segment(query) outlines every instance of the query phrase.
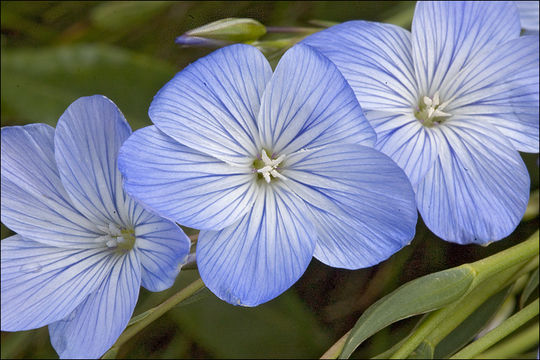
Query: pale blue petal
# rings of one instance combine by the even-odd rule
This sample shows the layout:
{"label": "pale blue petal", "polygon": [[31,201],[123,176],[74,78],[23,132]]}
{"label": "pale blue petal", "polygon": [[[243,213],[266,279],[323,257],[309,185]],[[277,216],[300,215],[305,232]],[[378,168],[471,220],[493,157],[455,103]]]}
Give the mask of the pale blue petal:
{"label": "pale blue petal", "polygon": [[82,303],[66,318],[48,325],[52,345],[61,358],[100,358],[115,342],[127,325],[133,313],[139,293],[141,278],[141,268],[137,256],[137,252],[131,251],[125,255],[116,255],[114,259],[114,266],[99,288],[89,295],[86,300]]}
{"label": "pale blue petal", "polygon": [[362,21],[349,21],[314,34],[307,37],[303,42],[317,49],[331,60],[338,68],[351,86],[369,121],[369,110],[389,111],[391,112],[407,110],[416,105],[417,99],[417,87],[414,75],[414,69],[411,54],[411,36],[410,32],[394,25]]}
{"label": "pale blue petal", "polygon": [[149,110],[150,117],[158,128],[182,144],[227,162],[242,164],[258,155],[260,144],[256,120],[263,92],[272,74],[271,67],[261,52],[254,47],[241,44],[236,44],[218,50],[186,67],[162,88],[154,98]]}
{"label": "pale blue petal", "polygon": [[414,236],[417,217],[416,207],[413,190],[404,172],[387,156],[369,147],[344,144],[346,145],[333,145],[313,150],[300,151],[289,156],[282,172],[287,179],[284,183],[308,204],[310,214],[318,232],[318,239],[314,257],[331,266],[354,269],[371,266],[384,260],[410,242]]}
{"label": "pale blue petal", "polygon": [[525,166],[519,154],[497,129],[476,119],[458,119],[454,117],[434,132],[438,136],[439,150],[439,158],[417,188],[417,200],[418,208],[426,225],[437,235],[445,240],[462,244],[474,243],[483,244],[504,238],[512,232],[519,223],[527,206],[530,180]]}
{"label": "pale blue petal", "polygon": [[151,214],[148,212],[144,212],[137,222],[135,229],[136,243],[135,248],[138,252],[142,270],[141,274],[142,278],[142,286],[151,291],[162,291],[172,286],[189,252],[190,248],[190,240],[178,225],[164,219]]}
{"label": "pale blue petal", "polygon": [[221,299],[235,305],[254,306],[273,299],[294,284],[303,273],[311,260],[316,240],[316,234],[313,226],[306,216],[306,208],[297,196],[282,188],[277,181],[269,185],[261,184],[261,193],[249,213],[237,223],[220,231],[201,231],[197,245],[197,263],[201,277],[208,288]]}
{"label": "pale blue petal", "polygon": [[46,245],[26,239],[19,235],[14,236],[1,240],[1,325],[2,331],[17,331],[38,328],[66,317],[93,291],[99,286],[101,281],[106,277],[111,268],[110,252],[107,248],[95,249],[64,249]]}
{"label": "pale blue petal", "polygon": [[421,1],[417,3],[412,25],[412,45],[414,64],[418,81],[420,96],[433,96],[435,92],[439,90],[445,82],[454,78],[462,68],[468,64],[479,52],[518,37],[520,32],[519,14],[515,5],[510,2],[466,1],[459,2],[455,1],[437,1],[425,2]]}
{"label": "pale blue petal", "polygon": [[254,202],[255,195],[254,180],[256,176],[248,166],[234,166],[183,145],[159,131],[154,125],[137,131],[128,139],[120,151],[119,160],[120,170],[124,176],[125,189],[132,196],[160,215],[183,225],[200,229],[221,229],[239,220],[248,210]]}
{"label": "pale blue petal", "polygon": [[113,102],[101,95],[80,98],[71,104],[60,118],[57,125],[55,137],[55,156],[62,181],[76,208],[88,218],[97,224],[106,225],[111,222],[119,224],[126,221],[127,216],[123,212],[126,199],[122,189],[121,175],[117,168],[117,157],[121,144],[131,135],[131,130],[123,115]]}
{"label": "pale blue petal", "polygon": [[518,151],[538,152],[539,132],[539,37],[530,35],[521,37],[501,45],[492,50],[480,53],[454,79],[450,80],[444,90],[447,98],[454,98],[445,110],[451,114],[466,115],[474,116],[479,121],[488,121],[495,125],[502,134],[506,136]]}
{"label": "pale blue petal", "polygon": [[352,90],[338,70],[330,61],[311,47],[299,44],[293,47],[283,55],[264,94],[258,121],[264,148],[276,154],[288,154],[303,148],[312,148],[336,142],[358,143],[370,146],[375,142],[375,133],[365,118]]}
{"label": "pale blue petal", "polygon": [[534,33],[539,34],[539,15],[540,3],[537,1],[516,1],[520,17],[521,27],[526,30],[531,34]]}
{"label": "pale blue petal", "polygon": [[425,127],[411,114],[391,114],[386,112],[372,111],[369,115],[370,120],[377,132],[377,142],[375,148],[381,151],[392,158],[406,173],[411,183],[414,187],[419,183],[430,168],[437,157],[437,146],[430,129]]}
{"label": "pale blue petal", "polygon": [[74,208],[69,197],[64,188],[60,179],[54,156],[54,129],[44,124],[33,124],[25,126],[5,127],[1,129],[1,218],[3,223],[11,229],[27,238],[53,246],[86,248],[100,246],[95,241],[96,237],[102,235],[91,222]]}

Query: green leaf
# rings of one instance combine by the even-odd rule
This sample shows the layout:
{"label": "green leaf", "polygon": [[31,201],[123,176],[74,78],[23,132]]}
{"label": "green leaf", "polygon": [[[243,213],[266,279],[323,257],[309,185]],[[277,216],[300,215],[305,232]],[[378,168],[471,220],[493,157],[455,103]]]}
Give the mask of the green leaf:
{"label": "green leaf", "polygon": [[520,307],[523,308],[523,307],[530,296],[533,292],[538,286],[539,282],[539,270],[537,267],[532,273],[524,289],[520,298]]}
{"label": "green leaf", "polygon": [[433,359],[434,357],[434,349],[432,345],[426,342],[422,342],[409,356],[408,359]]}
{"label": "green leaf", "polygon": [[502,305],[510,292],[511,286],[509,286],[492,296],[479,307],[436,346],[434,356],[436,358],[446,358],[456,352],[468,343],[487,324],[496,314],[498,310]]}
{"label": "green leaf", "polygon": [[150,124],[147,113],[151,101],[156,92],[174,75],[176,69],[168,64],[153,58],[134,53],[111,46],[101,45],[78,45],[52,48],[13,50],[3,49],[1,59],[1,86],[2,126],[40,122],[55,126],[58,119],[68,106],[79,97],[97,94],[105,95],[117,104],[134,129]]}
{"label": "green leaf", "polygon": [[383,328],[399,320],[420,314],[435,310],[458,299],[467,292],[475,276],[474,270],[468,265],[458,267],[427,275],[405,284],[376,302],[365,311],[354,326],[341,354],[340,358],[348,358],[352,353],[363,341]]}

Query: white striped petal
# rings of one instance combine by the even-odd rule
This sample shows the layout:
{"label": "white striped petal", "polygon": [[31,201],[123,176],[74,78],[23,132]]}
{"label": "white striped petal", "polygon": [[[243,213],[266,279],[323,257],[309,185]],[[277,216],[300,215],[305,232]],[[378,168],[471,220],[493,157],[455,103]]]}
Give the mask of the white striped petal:
{"label": "white striped petal", "polygon": [[359,102],[364,110],[395,111],[408,110],[417,103],[417,92],[411,50],[411,33],[395,25],[363,21],[349,21],[314,34],[307,37],[303,42],[317,49],[331,60],[338,68],[351,86]]}
{"label": "white striped petal", "polygon": [[120,152],[119,159],[119,166],[124,178],[126,191],[132,196],[160,215],[183,225],[200,229],[220,229],[235,222],[245,214],[253,203],[255,195],[254,182],[256,176],[248,166],[234,166],[183,145],[159,131],[154,125],[137,131],[126,141]]}
{"label": "white striped petal", "polygon": [[483,244],[504,238],[515,229],[524,213],[529,198],[529,175],[520,155],[498,130],[490,125],[473,118],[454,119],[440,126],[437,132],[439,147],[439,157],[418,187],[416,197],[419,210],[426,225],[437,235],[445,240],[462,244],[474,243]]}
{"label": "white striped petal", "polygon": [[37,241],[53,246],[84,248],[100,246],[96,243],[95,238],[101,235],[95,226],[74,207],[61,181],[54,156],[54,129],[44,124],[34,124],[25,126],[5,127],[1,129],[1,212],[2,222],[10,228],[25,237]]}
{"label": "white striped petal", "polygon": [[201,231],[197,245],[197,263],[200,274],[207,287],[221,299],[235,305],[254,306],[273,299],[294,284],[303,273],[311,260],[316,239],[316,234],[312,224],[307,218],[305,205],[297,196],[284,189],[277,182],[266,186],[265,182],[261,186],[261,193],[248,214],[237,223],[220,231]]}
{"label": "white striped petal", "polygon": [[375,139],[375,133],[365,118],[352,90],[334,64],[311,47],[299,44],[287,51],[282,57],[264,94],[258,121],[264,148],[276,154],[288,154],[303,148],[312,148],[336,142],[359,143],[372,146]]}
{"label": "white striped petal", "polygon": [[106,352],[115,342],[127,325],[133,313],[139,293],[141,278],[141,270],[136,251],[131,251],[125,255],[116,255],[113,259],[113,267],[106,278],[99,287],[66,318],[48,325],[52,345],[61,358],[98,358]]}
{"label": "white striped petal", "polygon": [[444,90],[448,98],[454,98],[445,110],[453,114],[474,116],[479,121],[488,121],[497,127],[499,131],[509,139],[514,147],[519,151],[538,152],[539,129],[539,37],[531,35],[518,38],[479,54],[453,79],[449,81]]}
{"label": "white striped petal", "polygon": [[414,236],[417,214],[413,190],[404,172],[387,156],[371,148],[359,145],[332,145],[314,150],[300,151],[289,156],[282,173],[288,179],[283,183],[308,203],[311,218],[317,229],[318,240],[314,256],[321,261],[331,266],[355,269],[374,265],[384,260],[409,243]]}
{"label": "white striped petal", "polygon": [[236,44],[218,50],[190,65],[180,72],[159,91],[152,102],[149,111],[150,118],[158,128],[179,142],[223,161],[239,164],[246,164],[246,159],[256,156],[261,149],[256,120],[263,92],[272,74],[271,67],[261,52],[254,47],[241,44]]}
{"label": "white striped petal", "polygon": [[107,277],[112,267],[110,250],[106,248],[84,249],[65,249],[46,245],[26,239],[19,235],[15,235],[1,241],[1,323],[2,331],[17,331],[38,328],[66,317]]}
{"label": "white striped petal", "polygon": [[138,253],[141,265],[142,286],[151,291],[162,291],[172,286],[189,252],[191,243],[190,240],[184,233],[178,225],[145,211],[143,215],[138,220],[135,229],[136,243],[134,248]]}
{"label": "white striped petal", "polygon": [[454,78],[479,52],[518,37],[520,32],[519,14],[515,5],[510,2],[468,1],[421,1],[417,3],[412,25],[412,51],[415,69],[419,87],[420,96],[433,96],[435,92],[439,90],[445,82]]}
{"label": "white striped petal", "polygon": [[414,188],[419,183],[430,168],[437,157],[437,146],[432,134],[431,129],[425,127],[411,114],[390,114],[385,112],[373,111],[368,114],[370,120],[377,132],[378,136],[375,148],[389,156],[404,170]]}
{"label": "white striped petal", "polygon": [[122,188],[121,175],[117,168],[117,157],[121,144],[131,135],[131,130],[123,115],[113,102],[101,95],[78,98],[70,105],[58,121],[55,136],[55,156],[62,181],[76,208],[95,224],[107,224],[111,222],[119,224],[125,222],[127,217],[123,212],[126,200]]}
{"label": "white striped petal", "polygon": [[515,1],[519,12],[520,17],[521,27],[526,30],[526,34],[534,34],[538,35],[540,27],[539,24],[539,17],[540,3],[537,1]]}

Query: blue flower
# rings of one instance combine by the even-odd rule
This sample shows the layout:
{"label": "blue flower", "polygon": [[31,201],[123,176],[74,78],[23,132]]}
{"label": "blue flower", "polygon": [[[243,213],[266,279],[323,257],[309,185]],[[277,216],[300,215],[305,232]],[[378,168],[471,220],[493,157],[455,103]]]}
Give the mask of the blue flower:
{"label": "blue flower", "polygon": [[525,30],[525,34],[539,34],[539,13],[540,3],[537,1],[515,1],[519,12],[520,17],[521,27]]}
{"label": "blue flower", "polygon": [[62,358],[97,358],[112,346],[127,324],[133,312],[141,285],[152,291],[161,291],[172,285],[183,261],[189,251],[190,241],[178,226],[145,210],[122,191],[121,173],[117,170],[117,155],[121,145],[132,131],[120,111],[110,100],[102,96],[83,97],[71,104],[59,120],[56,130],[45,124],[5,127],[1,131],[1,221],[18,234],[1,241],[1,331],[20,331],[48,325],[52,344]]}
{"label": "blue flower", "polygon": [[394,25],[360,21],[346,22],[305,38],[305,43],[318,49],[336,64],[353,89],[377,135],[376,148],[388,155],[405,170],[415,190],[417,205],[425,223],[438,236],[451,242],[485,244],[505,237],[515,229],[526,209],[529,193],[529,176],[518,151],[538,152],[539,130],[539,36],[520,36],[520,20],[515,4],[502,2],[472,2],[417,2],[411,33]]}
{"label": "blue flower", "polygon": [[402,170],[385,155],[371,148],[375,135],[346,81],[332,63],[307,46],[296,45],[283,56],[274,73],[262,53],[252,46],[238,44],[220,49],[185,68],[158,92],[150,106],[149,115],[155,125],[136,131],[120,149],[119,167],[124,177],[127,192],[161,215],[189,227],[201,229],[196,249],[198,269],[207,287],[223,300],[233,304],[254,306],[274,298],[290,287],[304,272],[313,256],[331,266],[353,269],[370,266],[384,260],[408,243],[413,237],[417,218],[412,188]]}

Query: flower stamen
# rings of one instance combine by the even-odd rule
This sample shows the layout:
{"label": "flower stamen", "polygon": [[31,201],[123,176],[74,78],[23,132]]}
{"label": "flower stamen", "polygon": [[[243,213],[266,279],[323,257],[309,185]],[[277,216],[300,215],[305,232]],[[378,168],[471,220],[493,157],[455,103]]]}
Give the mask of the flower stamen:
{"label": "flower stamen", "polygon": [[115,223],[110,223],[106,226],[99,226],[99,229],[105,233],[104,235],[98,237],[97,241],[104,243],[109,248],[124,251],[128,251],[132,249],[135,243],[135,237],[133,229],[129,229],[119,228]]}
{"label": "flower stamen", "polygon": [[446,120],[453,115],[443,111],[450,101],[440,103],[439,91],[436,91],[432,98],[424,96],[421,101],[415,112],[415,116],[424,126],[431,127],[440,124]]}
{"label": "flower stamen", "polygon": [[[267,183],[270,183],[272,179],[271,177],[275,178],[286,179],[283,175],[278,172],[278,166],[282,163],[285,158],[285,155],[282,155],[275,159],[270,158],[264,148],[261,153],[261,160],[254,160],[254,170],[264,178]],[[262,164],[260,163],[262,159]]]}

